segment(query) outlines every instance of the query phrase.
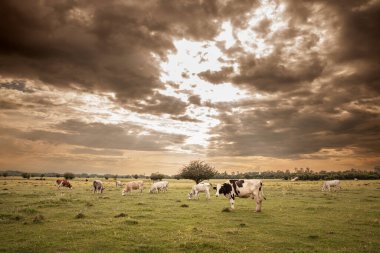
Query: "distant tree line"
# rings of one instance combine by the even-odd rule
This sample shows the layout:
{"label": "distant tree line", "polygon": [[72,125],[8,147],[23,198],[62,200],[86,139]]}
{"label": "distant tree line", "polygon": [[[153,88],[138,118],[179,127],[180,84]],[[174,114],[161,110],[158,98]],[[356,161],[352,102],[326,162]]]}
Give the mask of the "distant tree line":
{"label": "distant tree line", "polygon": [[332,179],[349,180],[357,179],[364,180],[376,179],[380,179],[380,170],[368,171],[364,171],[353,169],[342,171],[323,171],[315,172],[308,168],[304,169],[300,168],[300,169],[295,168],[295,172],[290,172],[289,170],[283,171],[278,170],[276,171],[250,172],[241,173],[237,172],[233,172],[229,174],[227,172],[221,173],[216,173],[213,178],[218,179],[231,179],[235,178],[250,179],[279,179],[290,180],[294,178],[298,177],[299,180],[328,180]]}
{"label": "distant tree line", "polygon": [[198,182],[212,178],[215,179],[234,179],[238,178],[243,179],[279,179],[290,180],[296,177],[300,180],[327,180],[332,179],[351,180],[356,179],[361,180],[380,179],[380,166],[376,166],[373,171],[365,171],[353,169],[342,171],[323,171],[315,172],[308,168],[295,168],[292,172],[288,170],[284,171],[279,170],[275,171],[249,172],[233,172],[229,173],[225,172],[218,172],[212,167],[201,161],[193,161],[188,165],[184,166],[178,175],[167,175],[160,173],[153,173],[149,176],[141,174],[120,175],[114,174],[97,174],[79,173],[77,174],[69,172],[63,173],[29,173],[18,171],[13,171],[9,170],[5,171],[0,171],[0,175],[4,177],[11,176],[19,176],[27,179],[34,178],[42,180],[46,177],[51,177],[71,179],[76,178],[100,178],[117,180],[118,179],[150,179],[154,181],[159,181],[163,179],[180,179],[184,178],[191,179]]}

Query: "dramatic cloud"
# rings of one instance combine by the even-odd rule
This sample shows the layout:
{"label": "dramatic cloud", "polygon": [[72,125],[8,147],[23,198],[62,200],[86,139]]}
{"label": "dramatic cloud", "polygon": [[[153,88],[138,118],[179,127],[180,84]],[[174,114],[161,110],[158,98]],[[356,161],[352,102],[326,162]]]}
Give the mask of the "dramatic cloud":
{"label": "dramatic cloud", "polygon": [[84,168],[88,171],[111,167],[119,171],[127,165],[138,171],[156,172],[157,165],[171,174],[191,159],[205,159],[226,170],[233,167],[248,169],[264,167],[270,169],[286,169],[297,167],[296,163],[308,163],[320,169],[371,168],[380,163],[380,98],[379,46],[380,34],[380,2],[376,0],[356,1],[295,1],[248,0],[172,1],[161,0],[133,1],[116,0],[106,1],[6,1],[0,1],[0,127],[0,166],[16,168],[29,164],[37,170],[39,166],[54,168],[57,160],[65,168]]}
{"label": "dramatic cloud", "polygon": [[110,125],[98,123],[94,123],[86,124],[86,123],[74,120],[68,120],[54,127],[57,131],[52,131],[36,130],[29,132],[23,132],[16,135],[21,138],[33,141],[46,141],[55,145],[65,144],[95,148],[133,150],[143,150],[148,151],[159,150],[163,150],[167,147],[174,144],[179,144],[184,141],[184,137],[179,135],[167,135],[160,133],[143,131],[142,129],[132,125],[121,126],[115,125]]}

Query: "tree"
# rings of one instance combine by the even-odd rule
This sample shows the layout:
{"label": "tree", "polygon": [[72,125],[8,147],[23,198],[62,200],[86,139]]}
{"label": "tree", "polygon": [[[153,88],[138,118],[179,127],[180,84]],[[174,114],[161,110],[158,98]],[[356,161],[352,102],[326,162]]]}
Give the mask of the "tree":
{"label": "tree", "polygon": [[8,175],[8,173],[7,172],[3,172],[2,175],[3,177],[7,177]]}
{"label": "tree", "polygon": [[187,165],[183,167],[179,174],[182,178],[194,180],[197,184],[203,180],[207,180],[213,177],[217,172],[214,168],[203,161],[195,160],[196,161],[192,161]]}
{"label": "tree", "polygon": [[164,177],[164,175],[159,173],[152,173],[150,177],[151,180],[154,181],[158,181],[156,180],[161,181]]}
{"label": "tree", "polygon": [[63,177],[66,179],[74,179],[75,177],[75,175],[73,173],[67,172],[63,174]]}
{"label": "tree", "polygon": [[136,174],[134,175],[133,176],[134,179],[138,179],[139,176]]}

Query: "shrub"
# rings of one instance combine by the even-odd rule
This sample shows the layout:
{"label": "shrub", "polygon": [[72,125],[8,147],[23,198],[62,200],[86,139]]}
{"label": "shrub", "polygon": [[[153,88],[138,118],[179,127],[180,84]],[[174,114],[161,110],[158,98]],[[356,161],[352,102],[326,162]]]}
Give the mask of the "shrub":
{"label": "shrub", "polygon": [[74,179],[75,177],[75,175],[73,173],[67,172],[63,174],[63,177],[66,179]]}
{"label": "shrub", "polygon": [[22,173],[22,177],[26,179],[30,179],[31,175],[30,173]]}
{"label": "shrub", "polygon": [[151,180],[154,181],[158,181],[156,180],[161,181],[164,177],[164,175],[159,173],[152,173],[150,177]]}

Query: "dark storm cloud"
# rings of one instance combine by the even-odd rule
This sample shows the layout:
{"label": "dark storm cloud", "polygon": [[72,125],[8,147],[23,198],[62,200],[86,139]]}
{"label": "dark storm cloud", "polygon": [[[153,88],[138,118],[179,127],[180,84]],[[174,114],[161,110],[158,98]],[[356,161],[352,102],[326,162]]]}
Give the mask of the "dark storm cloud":
{"label": "dark storm cloud", "polygon": [[263,59],[258,59],[253,56],[242,57],[239,62],[240,66],[240,75],[238,75],[233,78],[233,82],[237,84],[245,84],[253,87],[260,91],[270,92],[285,91],[291,91],[303,85],[310,83],[322,73],[323,67],[321,63],[315,55],[311,55],[307,58],[301,60],[295,64],[288,65],[285,60],[286,57],[282,56],[281,53],[276,52],[270,56]]}
{"label": "dark storm cloud", "polygon": [[0,82],[0,90],[2,89],[6,89],[15,90],[28,93],[32,93],[34,92],[33,89],[27,88],[24,80],[13,80],[11,81],[6,81]]}
{"label": "dark storm cloud", "polygon": [[191,104],[200,106],[201,104],[201,100],[200,96],[196,95],[192,95],[190,96],[189,96],[188,100]]}
{"label": "dark storm cloud", "polygon": [[[155,89],[164,87],[159,78],[158,58],[165,59],[167,51],[175,49],[172,43],[173,38],[185,38],[198,40],[211,39],[220,31],[220,20],[235,16],[241,11],[247,11],[254,5],[254,1],[242,1],[237,4],[221,1],[121,1],[105,1],[0,1],[0,14],[2,18],[0,25],[0,75],[12,78],[24,78],[40,80],[48,84],[66,88],[80,88],[86,91],[115,91],[118,102],[123,104],[153,95]],[[153,108],[148,108],[148,113]]]}
{"label": "dark storm cloud", "polygon": [[212,138],[210,147],[212,155],[225,155],[248,156],[254,155],[276,157],[291,157],[295,158],[303,154],[310,154],[319,151],[324,148],[342,149],[343,148],[357,148],[368,153],[379,153],[380,149],[377,144],[380,140],[380,117],[378,113],[373,113],[355,109],[349,109],[343,114],[337,112],[328,114],[322,107],[319,111],[315,106],[310,106],[304,101],[304,107],[293,106],[278,99],[277,107],[264,107],[263,103],[259,109],[251,110],[237,114],[223,114],[219,119],[222,123],[211,132],[216,137]]}
{"label": "dark storm cloud", "polygon": [[0,99],[0,110],[4,110],[17,109],[21,107],[21,105],[20,104],[8,101],[7,101]]}
{"label": "dark storm cloud", "polygon": [[337,80],[338,85],[340,81],[347,87],[361,85],[377,93],[380,93],[380,74],[378,70],[380,66],[379,60],[380,56],[380,49],[378,45],[380,38],[380,31],[379,27],[380,19],[380,1],[323,1],[305,2],[301,4],[297,1],[289,1],[287,10],[289,15],[292,19],[292,24],[295,26],[305,23],[310,15],[316,15],[313,12],[312,4],[322,4],[324,13],[328,13],[326,17],[330,17],[333,21],[330,28],[330,35],[336,40],[333,51],[329,52],[329,61],[336,65],[343,64],[351,68],[351,74]]}
{"label": "dark storm cloud", "polygon": [[[269,37],[267,32],[271,21],[263,19],[255,29],[259,36],[275,47],[269,55],[258,57],[255,53],[243,55],[241,45],[237,44],[233,50],[224,50],[228,55],[237,59],[239,73],[223,77],[215,83],[231,81],[236,85],[270,96],[261,99],[253,99],[241,102],[218,104],[213,105],[220,111],[225,112],[218,117],[222,124],[211,130],[210,154],[219,155],[286,157],[296,158],[303,154],[311,154],[326,149],[341,150],[347,148],[363,155],[380,154],[380,113],[378,96],[380,84],[379,68],[380,51],[377,45],[380,38],[380,2],[374,1],[287,1],[285,16],[289,21],[289,26],[276,32]],[[322,38],[318,30],[319,24],[325,30]],[[325,47],[319,49],[318,44],[324,38]],[[210,72],[204,72],[203,77],[212,76]],[[291,50],[297,44],[297,51]]]}
{"label": "dark storm cloud", "polygon": [[172,115],[171,119],[172,119],[185,122],[201,122],[200,120],[193,118],[187,115],[182,115],[174,117]]}
{"label": "dark storm cloud", "polygon": [[127,106],[127,108],[131,110],[136,112],[153,114],[157,115],[166,113],[167,114],[177,115],[182,114],[186,112],[187,103],[184,102],[177,98],[170,96],[163,95],[159,93],[155,93],[154,95],[143,100],[136,101],[135,103]]}
{"label": "dark storm cloud", "polygon": [[231,67],[224,67],[219,71],[212,71],[208,70],[200,73],[198,74],[201,78],[206,80],[211,83],[216,84],[218,84],[224,82],[230,81],[230,76],[233,72],[233,68]]}
{"label": "dark storm cloud", "polygon": [[169,146],[175,144],[180,144],[184,142],[186,136],[171,134],[167,134],[149,130],[143,129],[137,126],[124,124],[120,125],[116,125],[97,123],[86,123],[75,120],[69,120],[54,126],[54,130],[37,130],[26,132],[14,129],[5,128],[1,129],[2,134],[8,136],[33,141],[44,141],[52,144],[59,145],[64,144],[80,146],[96,149],[127,150],[135,150],[154,151],[165,150]]}

